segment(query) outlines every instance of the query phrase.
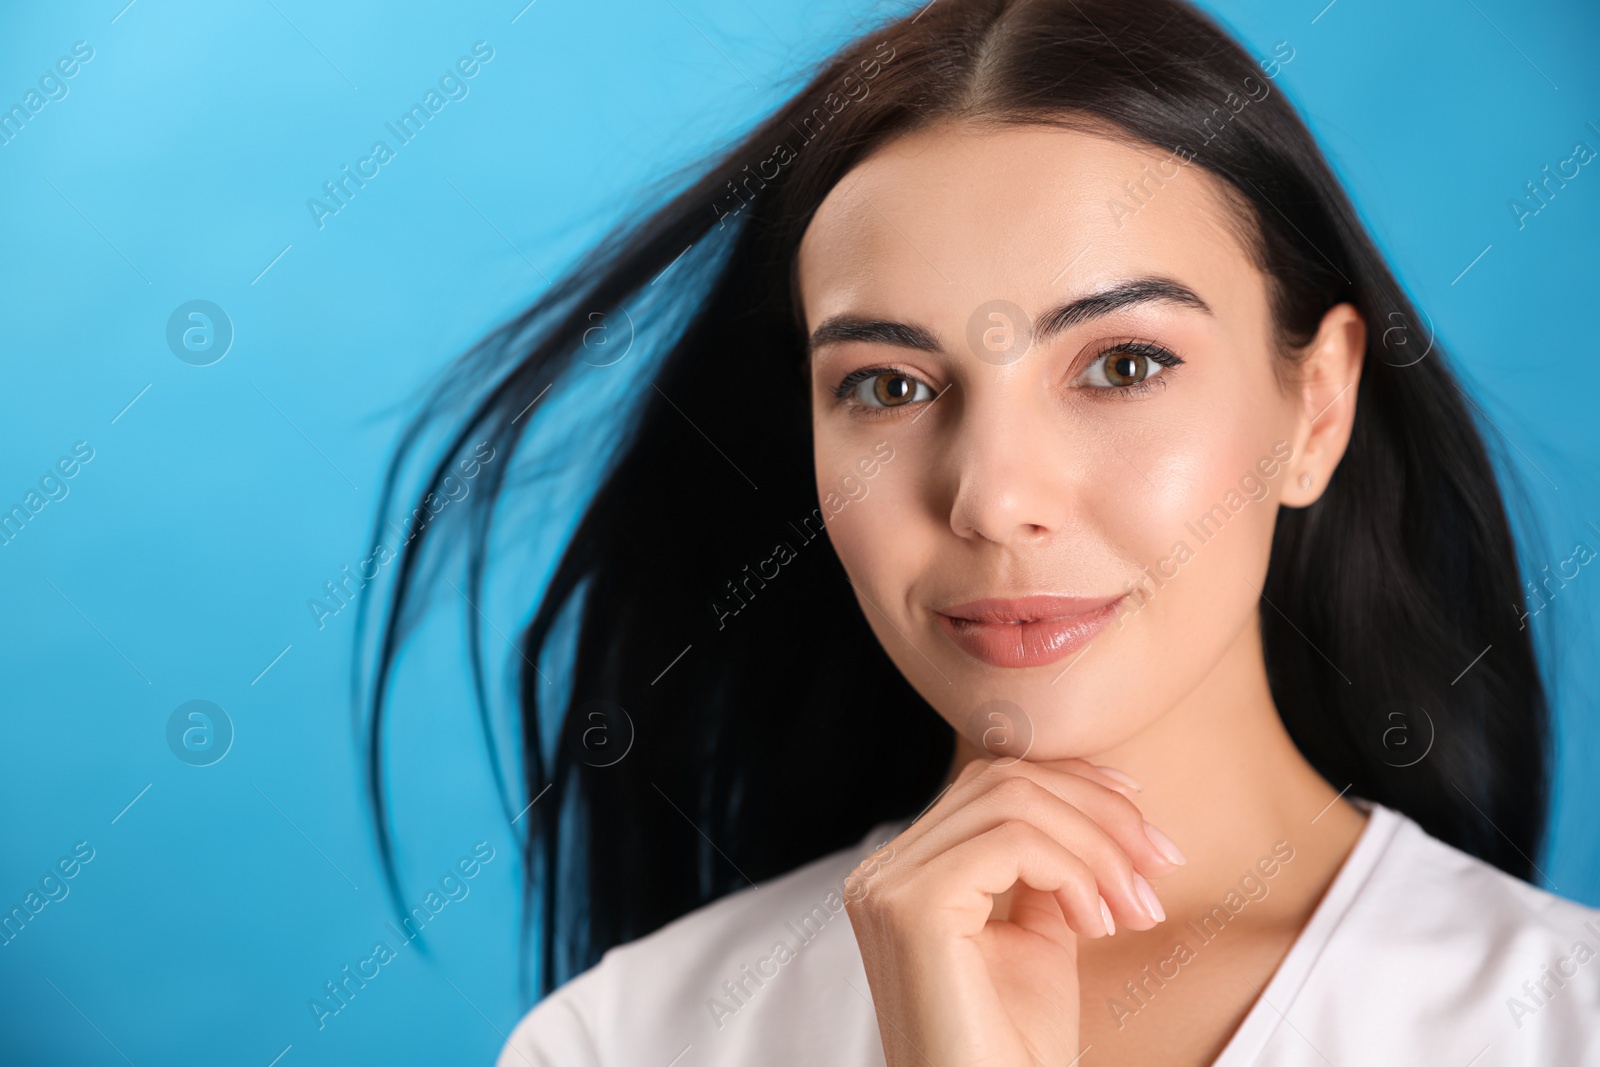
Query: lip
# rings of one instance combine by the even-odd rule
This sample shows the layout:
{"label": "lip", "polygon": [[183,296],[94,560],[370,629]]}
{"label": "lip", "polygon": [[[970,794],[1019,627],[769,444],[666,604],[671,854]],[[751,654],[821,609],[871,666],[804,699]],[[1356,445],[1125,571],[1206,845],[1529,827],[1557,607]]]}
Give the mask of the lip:
{"label": "lip", "polygon": [[1124,594],[1094,598],[1045,595],[977,600],[937,609],[938,623],[946,635],[971,656],[992,666],[1016,668],[1049,665],[1081,650],[1110,623]]}

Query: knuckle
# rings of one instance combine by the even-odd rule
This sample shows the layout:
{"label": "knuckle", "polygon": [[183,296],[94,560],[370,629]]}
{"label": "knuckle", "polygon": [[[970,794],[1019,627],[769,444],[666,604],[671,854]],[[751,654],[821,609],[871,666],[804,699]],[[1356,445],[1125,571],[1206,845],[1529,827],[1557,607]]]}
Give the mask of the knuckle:
{"label": "knuckle", "polygon": [[1140,808],[1129,798],[1118,792],[1107,790],[1110,797],[1110,816],[1115,822],[1117,828],[1130,832],[1142,832],[1144,817]]}
{"label": "knuckle", "polygon": [[991,788],[990,795],[1000,802],[1006,804],[1023,804],[1037,799],[1040,787],[1029,778],[1018,774],[1012,774],[1005,777]]}
{"label": "knuckle", "polygon": [[869,907],[874,914],[880,916],[893,917],[916,913],[919,909],[908,903],[911,890],[907,885],[896,883],[887,883],[870,886],[868,892],[857,904],[861,907]]}
{"label": "knuckle", "polygon": [[1029,845],[1034,843],[1037,831],[1029,823],[1016,819],[1008,819],[997,826],[995,831],[1004,841],[1008,845],[1014,847]]}
{"label": "knuckle", "polygon": [[885,880],[885,869],[896,857],[896,847],[891,843],[877,850],[859,862],[845,878],[843,894],[847,904],[860,904],[881,887]]}

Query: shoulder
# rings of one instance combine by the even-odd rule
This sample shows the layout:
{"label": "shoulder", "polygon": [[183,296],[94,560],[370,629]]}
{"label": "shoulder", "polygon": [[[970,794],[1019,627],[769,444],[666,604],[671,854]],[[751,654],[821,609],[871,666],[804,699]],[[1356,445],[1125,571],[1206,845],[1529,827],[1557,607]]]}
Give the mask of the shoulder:
{"label": "shoulder", "polygon": [[1411,1062],[1430,1063],[1447,1054],[1467,1063],[1483,1051],[1479,1067],[1505,1063],[1586,1062],[1600,1061],[1600,910],[1529,884],[1429,834],[1413,820],[1396,810],[1373,804],[1375,841],[1364,882],[1342,911],[1307,986],[1308,1007],[1326,1021],[1328,1039],[1349,1048],[1352,1039],[1335,1035],[1358,1033],[1391,1056],[1427,1034],[1428,1049]]}
{"label": "shoulder", "polygon": [[[1433,836],[1404,814],[1387,810],[1395,828],[1383,858],[1373,872],[1373,891],[1362,902],[1375,931],[1405,929],[1404,943],[1411,951],[1515,959],[1529,952],[1569,951],[1579,941],[1587,940],[1592,950],[1600,950],[1600,910],[1521,880]],[[1600,983],[1599,965],[1589,982]]]}
{"label": "shoulder", "polygon": [[678,919],[648,935],[607,951],[596,965],[544,998],[520,1021],[501,1054],[498,1067],[555,1064],[595,1067],[646,1062],[671,1063],[692,1046],[697,1052],[683,1061],[704,1064],[764,1062],[775,1066],[826,1061],[847,1066],[881,1048],[859,953],[844,907],[845,879],[857,864],[893,835],[899,824],[884,823],[859,842],[757,886],[746,887]]}

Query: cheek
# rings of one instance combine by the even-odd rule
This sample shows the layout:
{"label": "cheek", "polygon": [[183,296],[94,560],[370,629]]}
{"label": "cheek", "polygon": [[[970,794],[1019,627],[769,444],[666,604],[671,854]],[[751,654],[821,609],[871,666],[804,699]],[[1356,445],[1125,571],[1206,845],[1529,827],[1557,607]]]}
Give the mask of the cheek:
{"label": "cheek", "polygon": [[[876,435],[836,437],[819,428],[814,458],[819,502],[832,545],[853,581],[865,589],[877,589],[886,597],[896,585],[905,586],[925,555],[913,548],[919,539],[910,527],[915,477],[913,457],[898,436],[888,432]],[[895,449],[892,460],[868,465],[875,471],[870,477],[862,473],[863,460],[875,461],[874,442],[891,439]],[[873,592],[873,599],[887,608],[886,602]]]}
{"label": "cheek", "polygon": [[[914,647],[905,647],[910,627],[908,599],[920,579],[935,569],[942,544],[938,524],[929,519],[923,495],[928,475],[919,465],[916,449],[890,429],[862,437],[833,438],[819,427],[814,455],[819,502],[830,542],[856,590],[860,609],[880,642],[905,671],[918,656]],[[874,476],[861,475],[859,460],[874,455],[873,444],[886,439],[893,443],[892,459],[878,462]],[[854,499],[845,486],[857,485]]]}
{"label": "cheek", "polygon": [[1264,457],[1271,458],[1271,442],[1258,441],[1259,434],[1244,428],[1235,430],[1214,426],[1189,428],[1142,441],[1100,461],[1102,468],[1120,467],[1124,475],[1101,487],[1095,510],[1111,544],[1133,563],[1157,565],[1163,558],[1172,560],[1167,569],[1199,570],[1203,562],[1248,578],[1257,568],[1239,564],[1254,553],[1266,553],[1275,503],[1263,490],[1256,464]]}
{"label": "cheek", "polygon": [[[1096,640],[1097,648],[1050,690],[1063,707],[1100,709],[1102,713],[1075,719],[1073,729],[1056,737],[1041,737],[1041,755],[1060,755],[1112,746],[1135,734],[1197,689],[1254,621],[1271,548],[1281,471],[1272,480],[1262,479],[1256,463],[1272,456],[1272,427],[1254,419],[1218,419],[1171,419],[1140,433],[1103,434],[1084,447],[1097,475],[1082,486],[1082,512],[1112,553],[1125,562],[1104,592],[1129,591],[1119,610],[1119,620]],[[1267,484],[1269,495],[1255,501],[1241,484]]]}
{"label": "cheek", "polygon": [[[1249,613],[1257,596],[1246,583],[1259,589],[1265,572],[1283,474],[1273,446],[1289,435],[1293,411],[1275,391],[1264,357],[1229,375],[1194,375],[1155,404],[1106,404],[1080,438],[1088,469],[1098,472],[1089,483],[1094,499],[1086,504],[1109,546],[1135,567],[1134,581],[1172,581],[1159,591],[1191,620],[1199,611]],[[1263,462],[1276,472],[1271,479],[1262,477]],[[1229,622],[1213,614],[1214,625]]]}

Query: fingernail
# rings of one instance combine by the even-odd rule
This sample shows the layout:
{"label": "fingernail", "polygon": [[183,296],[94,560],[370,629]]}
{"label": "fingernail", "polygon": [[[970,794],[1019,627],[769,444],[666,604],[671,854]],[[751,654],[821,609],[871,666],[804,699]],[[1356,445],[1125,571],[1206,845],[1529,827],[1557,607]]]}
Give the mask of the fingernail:
{"label": "fingernail", "polygon": [[1174,842],[1163,832],[1147,820],[1143,824],[1148,837],[1160,853],[1174,865],[1182,865],[1186,863],[1186,857]]}
{"label": "fingernail", "polygon": [[1116,929],[1112,914],[1105,899],[1101,896],[1099,900],[1101,916],[1108,936],[1114,934]]}
{"label": "fingernail", "polygon": [[1140,875],[1135,873],[1133,877],[1135,888],[1148,913],[1158,922],[1165,921],[1166,916],[1152,886]]}
{"label": "fingernail", "polygon": [[1098,770],[1114,780],[1136,791],[1143,791],[1143,786],[1139,782],[1120,770],[1105,766],[1095,765]]}

